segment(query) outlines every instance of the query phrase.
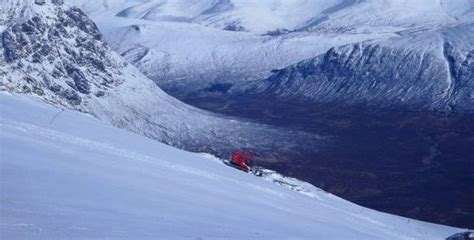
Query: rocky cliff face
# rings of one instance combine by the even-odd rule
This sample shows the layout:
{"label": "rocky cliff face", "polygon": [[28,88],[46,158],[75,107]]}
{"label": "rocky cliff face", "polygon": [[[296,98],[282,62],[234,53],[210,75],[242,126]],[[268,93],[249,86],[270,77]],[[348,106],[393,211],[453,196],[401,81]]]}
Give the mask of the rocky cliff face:
{"label": "rocky cliff face", "polygon": [[127,64],[118,60],[102,40],[102,36],[94,23],[79,9],[74,7],[64,8],[51,5],[38,8],[40,13],[24,21],[18,22],[10,20],[11,24],[2,34],[3,57],[6,64],[2,67],[8,74],[4,83],[12,91],[24,93],[33,93],[42,97],[47,100],[60,104],[66,104],[75,108],[81,108],[81,103],[90,98],[101,98],[111,87],[121,84],[124,80],[121,70]]}

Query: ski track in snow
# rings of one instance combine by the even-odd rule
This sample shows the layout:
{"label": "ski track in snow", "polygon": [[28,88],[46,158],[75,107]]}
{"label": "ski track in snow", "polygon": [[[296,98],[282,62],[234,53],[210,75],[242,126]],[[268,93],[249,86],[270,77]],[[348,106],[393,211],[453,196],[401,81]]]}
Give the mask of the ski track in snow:
{"label": "ski track in snow", "polygon": [[[23,122],[8,122],[0,123],[0,128],[8,128],[15,129],[19,131],[44,137],[49,140],[59,141],[65,143],[80,146],[91,150],[107,152],[109,154],[119,157],[127,158],[132,161],[143,162],[149,164],[158,165],[173,171],[179,172],[215,180],[232,182],[236,184],[243,184],[231,178],[228,178],[198,169],[182,165],[175,164],[166,160],[154,157],[119,148],[111,144],[107,143],[99,142],[71,135]],[[279,192],[254,184],[244,184],[254,189],[274,195],[278,197],[284,197],[285,195]],[[36,142],[39,144],[50,144],[48,140],[47,142]]]}
{"label": "ski track in snow", "polygon": [[[106,143],[98,142],[78,137],[41,127],[23,122],[7,122],[4,124],[0,124],[1,127],[12,128],[21,131],[35,134],[46,138],[50,140],[54,140],[87,148],[91,150],[99,151],[103,151],[113,155],[123,157],[135,161],[157,164],[170,170],[182,172],[211,179],[219,179],[218,176],[192,168],[181,165],[177,165],[165,160],[149,156],[118,148],[110,144]],[[42,143],[46,145],[50,143]]]}

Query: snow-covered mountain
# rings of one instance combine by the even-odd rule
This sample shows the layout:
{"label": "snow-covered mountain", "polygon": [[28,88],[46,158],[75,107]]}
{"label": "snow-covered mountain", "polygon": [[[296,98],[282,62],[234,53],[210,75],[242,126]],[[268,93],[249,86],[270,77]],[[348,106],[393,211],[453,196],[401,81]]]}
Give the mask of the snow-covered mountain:
{"label": "snow-covered mountain", "polygon": [[[319,136],[288,130],[271,128],[264,125],[243,122],[209,113],[187,105],[167,95],[137,69],[123,60],[119,55],[112,51],[102,39],[102,35],[94,23],[78,8],[66,5],[57,6],[48,1],[46,5],[37,5],[29,1],[21,0],[9,0],[1,15],[4,20],[1,50],[4,54],[1,60],[0,71],[3,87],[11,92],[34,95],[47,102],[88,113],[112,123],[116,126],[174,145],[197,151],[209,151],[224,154],[236,149],[255,148],[262,150],[277,147],[284,149],[299,148],[301,139],[321,141]],[[280,139],[279,143],[275,143],[272,139]]]}
{"label": "snow-covered mountain", "polygon": [[0,233],[3,239],[339,239],[420,239],[441,240],[461,230],[390,215],[358,206],[303,182],[280,177],[272,179],[293,185],[294,189],[306,189],[302,194],[226,166],[214,157],[182,151],[135,134],[120,130],[81,113],[67,110],[58,115],[60,108],[38,102],[30,97],[20,97],[1,92],[0,97],[0,144],[1,148],[0,201],[1,224]]}
{"label": "snow-covered mountain", "polygon": [[[157,82],[159,86],[179,96],[226,84],[267,77],[272,69],[285,67],[299,61],[322,53],[333,46],[362,41],[367,39],[387,37],[393,33],[335,34],[309,34],[305,32],[294,32],[279,36],[278,29],[285,27],[291,29],[300,27],[299,25],[274,27],[272,23],[294,21],[302,23],[311,19],[316,14],[339,1],[305,1],[304,5],[297,1],[218,1],[192,1],[148,1],[142,5],[132,1],[99,11],[87,7],[87,1],[76,0],[77,5],[84,6],[106,37],[111,46],[148,76]],[[254,16],[245,27],[250,28],[259,24],[262,31],[252,32],[223,30],[226,28],[207,24],[199,20],[204,18],[212,11],[219,20],[218,25],[224,25],[228,22],[234,22],[233,17],[244,18],[250,15]],[[180,19],[178,12],[190,14],[189,9],[203,9],[216,3],[226,5],[223,11],[217,10],[222,8],[217,7],[193,17],[193,21],[180,21],[171,19]],[[150,11],[172,16],[167,19],[139,17],[135,15],[122,13],[136,8],[146,12]],[[259,14],[270,15],[268,21],[263,21]],[[287,14],[279,19],[275,11]],[[261,32],[271,32],[263,36]],[[279,7],[273,10],[272,6]],[[321,43],[315,46],[315,42]]]}
{"label": "snow-covered mountain", "polygon": [[[88,9],[112,46],[128,60],[167,91],[178,97],[226,92],[230,89],[239,92],[242,83],[270,77],[272,69],[282,69],[301,61],[317,57],[335,48],[349,56],[353,48],[379,46],[381,50],[373,55],[366,55],[374,52],[367,49],[360,54],[359,58],[370,59],[370,79],[377,79],[383,85],[386,80],[390,86],[377,86],[372,80],[365,79],[362,71],[358,72],[359,62],[344,61],[346,67],[337,69],[352,77],[330,84],[330,88],[339,89],[349,86],[360,93],[358,99],[368,100],[372,104],[390,105],[392,100],[409,105],[440,109],[468,110],[472,98],[464,80],[457,77],[453,71],[471,71],[472,27],[474,20],[474,3],[468,0],[378,1],[356,1],[352,0],[330,1],[291,1],[269,0],[256,2],[235,0],[223,1],[125,1],[121,4],[100,8],[89,8],[80,0],[74,0]],[[302,95],[297,88],[318,87],[325,82],[315,75],[311,82],[287,88],[281,85],[272,84],[272,90],[290,95]],[[320,92],[328,98],[339,100],[341,93],[324,90],[308,91],[303,95],[318,102]],[[385,61],[402,61],[411,76],[400,76],[400,64],[385,64]],[[405,56],[408,61],[400,58],[387,60],[395,53]],[[401,92],[401,96],[384,98]],[[424,61],[420,68],[410,69]],[[471,78],[464,73],[464,79]],[[386,99],[381,104],[378,99]]]}
{"label": "snow-covered mountain", "polygon": [[344,103],[349,105],[368,104],[377,107],[402,107],[415,110],[420,109],[430,109],[463,112],[474,112],[474,23],[466,23],[431,31],[424,31],[420,33],[401,33],[401,37],[387,40],[353,44],[331,49],[319,56],[277,71],[269,78],[251,85],[246,89],[275,97],[315,103]]}

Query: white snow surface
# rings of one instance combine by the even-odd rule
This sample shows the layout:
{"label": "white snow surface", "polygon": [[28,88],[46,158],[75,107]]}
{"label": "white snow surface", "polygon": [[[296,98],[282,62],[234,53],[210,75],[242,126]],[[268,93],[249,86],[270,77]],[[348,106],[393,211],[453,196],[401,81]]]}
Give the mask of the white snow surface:
{"label": "white snow surface", "polygon": [[[0,96],[0,153],[0,238],[5,239],[379,239],[442,239],[460,230],[454,228],[412,220],[379,212],[358,206],[300,181],[273,174],[271,179],[263,179],[228,167],[212,156],[187,152],[157,142],[107,125],[87,115],[72,111],[65,111],[24,96],[17,96],[2,92]],[[279,180],[296,186],[304,195],[267,181]]]}

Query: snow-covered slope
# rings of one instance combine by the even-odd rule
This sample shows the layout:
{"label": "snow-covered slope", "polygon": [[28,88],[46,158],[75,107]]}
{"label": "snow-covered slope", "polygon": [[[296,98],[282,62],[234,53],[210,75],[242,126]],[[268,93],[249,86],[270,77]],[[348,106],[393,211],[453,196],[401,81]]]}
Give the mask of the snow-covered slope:
{"label": "snow-covered slope", "polygon": [[0,209],[1,217],[0,234],[3,239],[340,239],[442,239],[460,230],[453,228],[416,221],[363,208],[320,190],[308,184],[283,178],[274,178],[309,190],[304,195],[226,166],[217,159],[210,156],[186,152],[128,132],[114,128],[84,114],[72,111],[65,111],[57,115],[62,110],[30,98],[15,96],[1,92],[0,97],[0,151]]}
{"label": "snow-covered slope", "polygon": [[[93,22],[78,8],[66,6],[56,6],[49,2],[41,7],[25,0],[11,0],[0,16],[14,16],[5,22],[1,49],[4,53],[1,58],[0,73],[3,87],[12,92],[34,95],[47,102],[88,113],[110,122],[115,125],[173,145],[197,151],[208,151],[225,154],[235,149],[248,148],[266,149],[277,148],[297,148],[301,146],[299,138],[314,141],[321,140],[318,136],[298,132],[272,128],[263,125],[248,123],[212,114],[187,105],[167,95],[137,69],[123,60],[103,42],[102,35]],[[280,139],[276,143],[271,139]],[[13,14],[16,10],[19,14]]]}

